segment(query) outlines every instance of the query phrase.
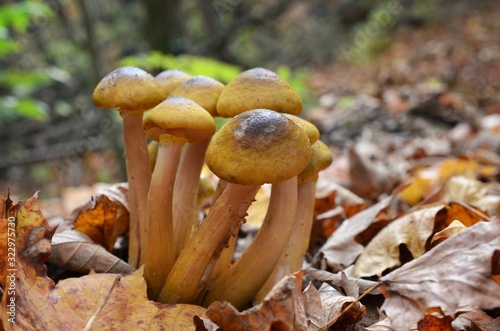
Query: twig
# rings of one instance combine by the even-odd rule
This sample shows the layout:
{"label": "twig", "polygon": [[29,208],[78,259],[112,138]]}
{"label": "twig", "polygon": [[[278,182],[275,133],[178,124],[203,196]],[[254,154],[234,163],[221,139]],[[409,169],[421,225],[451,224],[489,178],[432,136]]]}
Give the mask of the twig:
{"label": "twig", "polygon": [[91,329],[92,325],[95,321],[100,313],[103,309],[110,297],[117,283],[121,278],[121,276],[117,275],[108,293],[101,304],[96,311],[91,317],[87,323],[83,331],[88,331]]}

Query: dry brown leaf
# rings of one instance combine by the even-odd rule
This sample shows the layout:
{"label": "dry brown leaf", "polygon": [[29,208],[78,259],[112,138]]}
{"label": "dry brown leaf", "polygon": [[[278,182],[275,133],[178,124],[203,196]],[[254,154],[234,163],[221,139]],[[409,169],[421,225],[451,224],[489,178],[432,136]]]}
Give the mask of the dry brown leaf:
{"label": "dry brown leaf", "polygon": [[425,254],[390,273],[380,279],[383,284],[381,289],[386,299],[381,308],[391,320],[392,329],[404,331],[408,330],[423,317],[428,307],[440,307],[445,314],[454,317],[461,306],[471,305],[486,309],[500,308],[500,287],[492,279],[492,258],[495,252],[500,250],[500,221],[496,220],[492,222],[480,222],[459,234],[445,241]]}
{"label": "dry brown leaf", "polygon": [[103,246],[109,251],[112,251],[115,242],[117,237],[125,234],[128,230],[129,217],[125,195],[127,191],[123,184],[116,184],[102,190],[97,194],[91,196],[89,200],[76,209],[69,215],[65,221],[66,224],[70,224],[76,230],[88,235],[94,242]]}
{"label": "dry brown leaf", "polygon": [[384,318],[384,319],[366,328],[366,331],[393,331],[395,330],[391,328],[390,319],[388,318]]}
{"label": "dry brown leaf", "polygon": [[408,214],[394,221],[383,229],[369,242],[364,251],[359,257],[356,262],[353,272],[353,277],[363,277],[367,276],[380,275],[387,269],[395,267],[400,264],[400,245],[404,243],[414,258],[422,255],[425,251],[425,243],[432,233],[434,228],[435,215],[445,206],[440,205],[432,207],[418,210]]}
{"label": "dry brown leaf", "polygon": [[261,304],[245,311],[240,313],[230,303],[224,302],[213,302],[208,308],[206,314],[210,319],[219,326],[221,331],[266,330],[272,330],[275,328],[281,330],[297,330],[295,331],[307,330],[307,320],[305,313],[302,292],[302,271],[285,278],[275,285],[273,289],[264,300]]}
{"label": "dry brown leaf", "polygon": [[437,232],[433,237],[431,241],[431,245],[434,246],[455,235],[463,231],[468,228],[464,225],[464,224],[457,220],[454,220],[450,225],[441,231]]}
{"label": "dry brown leaf", "polygon": [[402,262],[401,251],[402,244],[412,256],[405,256],[404,259],[412,259],[421,256],[427,249],[426,245],[429,238],[434,232],[445,228],[455,220],[457,219],[466,225],[470,226],[484,219],[482,213],[476,211],[472,208],[458,203],[449,203],[451,204],[433,206],[422,208],[405,215],[394,221],[379,232],[368,244],[365,249],[356,262],[353,274],[354,277],[360,277],[378,275],[380,276],[385,270],[399,266]]}
{"label": "dry brown leaf", "polygon": [[[376,282],[357,278],[349,277],[342,271],[335,273],[331,273],[329,272],[308,267],[304,269],[304,276],[312,280],[318,280],[325,283],[335,288],[348,296],[352,297],[357,298],[359,294],[363,293],[369,289],[376,284]],[[380,293],[380,289],[374,289],[369,293],[375,295]]]}
{"label": "dry brown leaf", "polygon": [[132,266],[109,252],[101,246],[95,243],[87,236],[75,230],[67,230],[59,233],[55,233],[52,239],[52,253],[48,260],[52,264],[66,269],[83,273],[89,273],[92,269],[99,273],[114,273],[129,274],[136,270]]}
{"label": "dry brown leaf", "polygon": [[460,312],[460,315],[451,323],[455,330],[465,330],[488,331],[500,331],[500,316],[494,319],[481,310],[475,309],[477,310],[473,310],[465,312]]}
{"label": "dry brown leaf", "polygon": [[452,331],[451,321],[452,322],[451,317],[445,315],[439,307],[434,307],[432,308],[428,308],[426,313],[423,319],[418,322],[418,331]]}
{"label": "dry brown leaf", "polygon": [[[181,305],[163,305],[148,300],[146,294],[146,284],[142,276],[142,270],[137,271],[132,275],[123,277],[113,274],[96,274],[61,281],[55,286],[53,281],[46,277],[46,268],[44,262],[50,253],[50,238],[53,232],[38,208],[36,195],[30,199],[8,208],[8,215],[16,219],[16,244],[17,256],[14,273],[15,273],[13,294],[5,292],[0,309],[4,330],[82,330],[87,326],[94,330],[157,330],[161,328],[168,330],[194,330],[193,316],[203,314],[205,310],[199,306]],[[7,302],[15,304],[15,315],[12,317],[12,310],[7,306]],[[15,318],[15,323],[9,322],[9,318]]]}
{"label": "dry brown leaf", "polygon": [[355,324],[362,319],[365,313],[366,309],[360,302],[357,302],[355,298],[347,296],[325,283],[324,282],[318,291],[321,301],[321,311],[322,313],[321,324],[313,323],[309,328],[310,331],[323,330],[327,326],[332,327],[334,330],[345,329]]}
{"label": "dry brown leaf", "polygon": [[337,230],[330,237],[320,250],[326,260],[327,264],[335,271],[342,270],[351,265],[364,250],[364,246],[357,242],[355,238],[373,224],[378,214],[389,207],[393,197],[387,197],[376,204],[362,211],[350,218],[345,220]]}

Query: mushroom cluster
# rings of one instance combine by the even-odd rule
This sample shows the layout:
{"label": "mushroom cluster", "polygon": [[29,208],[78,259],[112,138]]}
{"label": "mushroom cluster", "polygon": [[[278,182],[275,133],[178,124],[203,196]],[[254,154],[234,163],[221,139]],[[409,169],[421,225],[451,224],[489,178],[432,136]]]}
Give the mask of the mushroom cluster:
{"label": "mushroom cluster", "polygon": [[[302,112],[302,101],[290,85],[273,72],[262,68],[250,69],[237,76],[227,86],[209,77],[189,75],[178,70],[167,70],[154,77],[139,68],[125,67],[115,70],[102,79],[94,91],[94,101],[97,107],[118,109],[123,118],[130,205],[129,263],[136,267],[143,266],[150,299],[165,303],[188,303],[208,306],[211,302],[226,300],[240,310],[253,300],[259,300],[284,276],[300,269],[308,244],[313,218],[314,197],[317,174],[332,162],[331,151],[319,139],[319,132],[315,126],[297,116]],[[232,264],[232,257],[238,231],[258,190],[265,183],[272,184],[270,203],[261,228],[243,255]],[[201,221],[197,200],[202,168],[205,163],[220,180],[208,213]],[[229,121],[216,133],[214,116],[229,117]],[[152,140],[148,150],[146,137]]]}

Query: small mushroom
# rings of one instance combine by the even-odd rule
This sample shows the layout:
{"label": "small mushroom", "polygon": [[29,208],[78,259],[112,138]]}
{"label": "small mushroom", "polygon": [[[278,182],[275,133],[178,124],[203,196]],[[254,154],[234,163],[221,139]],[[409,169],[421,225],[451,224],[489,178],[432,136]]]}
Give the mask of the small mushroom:
{"label": "small mushroom", "polygon": [[256,301],[260,303],[278,281],[284,277],[299,270],[302,265],[302,261],[308,248],[314,217],[314,212],[316,185],[318,173],[328,167],[332,161],[332,154],[329,147],[319,140],[311,146],[312,152],[311,159],[308,165],[298,176],[298,203],[292,226],[292,231],[288,239],[288,243],[272,273],[267,280],[256,296]]}
{"label": "small mushroom", "polygon": [[165,99],[168,97],[175,88],[185,81],[191,78],[191,75],[180,70],[176,69],[172,69],[170,70],[165,70],[161,72],[155,76],[155,80],[157,81],[161,88]]}
{"label": "small mushroom", "polygon": [[148,197],[147,214],[147,226],[146,230],[147,238],[144,276],[148,285],[148,295],[153,299],[157,297],[174,263],[175,257],[172,202],[174,183],[182,149],[185,143],[203,141],[212,135],[215,131],[215,122],[208,112],[191,100],[179,97],[172,97],[165,100],[145,115],[143,126],[144,131],[149,138],[159,142],[159,147],[156,164],[153,173]]}
{"label": "small mushroom", "polygon": [[[261,228],[250,245],[239,259],[225,271],[210,285],[209,291],[202,304],[207,305],[214,301],[225,300],[231,302],[236,308],[241,309],[249,302],[264,284],[274,269],[287,245],[290,232],[293,227],[292,223],[298,203],[297,196],[297,176],[288,180],[272,185],[269,206]],[[293,121],[307,136],[309,145],[315,143],[319,137],[319,131],[314,125],[296,116],[288,114],[282,114]],[[254,270],[249,277],[248,270]],[[237,290],[234,284],[239,284]],[[294,152],[293,157],[297,157]]]}
{"label": "small mushroom", "polygon": [[[298,115],[302,110],[302,102],[299,95],[293,90],[289,84],[272,71],[261,68],[254,68],[241,73],[230,82],[224,89],[219,97],[217,104],[217,112],[219,116],[228,117],[232,117],[244,112],[252,109],[263,108],[276,111],[285,114],[290,114],[290,119],[301,119],[293,115]],[[236,235],[230,241],[228,247],[224,249],[219,259],[212,275],[214,279],[227,270],[230,265],[236,243]],[[219,192],[224,186],[224,182],[221,178],[213,199],[216,199]]]}
{"label": "small mushroom", "polygon": [[[199,221],[199,211],[197,207],[197,194],[200,182],[200,175],[205,159],[206,150],[210,141],[209,137],[203,141],[192,143],[188,143],[184,149],[179,166],[174,187],[173,206],[173,216],[176,252],[177,257],[191,237],[193,232]],[[203,76],[194,76],[181,84],[169,94],[172,97],[183,97],[194,101],[213,116],[216,114],[216,104],[219,96],[225,85],[214,79]]]}
{"label": "small mushroom", "polygon": [[160,87],[152,75],[141,69],[132,67],[121,67],[111,72],[100,81],[94,90],[93,97],[95,105],[99,108],[114,108],[119,111],[123,121],[123,130],[128,181],[129,185],[129,205],[130,219],[129,242],[129,252],[128,263],[135,267],[141,264],[140,258],[144,243],[145,236],[143,224],[146,218],[146,202],[151,176],[146,138],[142,129],[143,112],[155,106],[164,99]]}
{"label": "small mushroom", "polygon": [[[228,182],[227,186],[215,203],[204,221],[198,228],[177,260],[158,299],[166,303],[200,303],[207,285],[202,282],[202,277],[207,278],[206,269],[215,261],[234,231],[244,219],[247,210],[260,186],[265,183],[276,183],[288,181],[299,173],[306,167],[310,157],[310,145],[307,137],[302,130],[289,119],[278,113],[270,110],[260,109],[243,113],[233,118],[214,135],[207,151],[206,162],[210,169],[220,178]],[[250,269],[245,271],[250,278],[254,275],[254,270]],[[296,199],[296,194],[292,194],[292,199]],[[238,287],[236,292],[243,290]],[[246,285],[239,283],[234,285]]]}
{"label": "small mushroom", "polygon": [[262,68],[254,68],[241,73],[227,84],[220,96],[217,105],[217,112],[219,116],[226,117],[232,117],[244,111],[261,108],[268,109],[283,113],[289,113],[295,115],[302,113],[302,102],[299,96],[288,83],[272,71]]}

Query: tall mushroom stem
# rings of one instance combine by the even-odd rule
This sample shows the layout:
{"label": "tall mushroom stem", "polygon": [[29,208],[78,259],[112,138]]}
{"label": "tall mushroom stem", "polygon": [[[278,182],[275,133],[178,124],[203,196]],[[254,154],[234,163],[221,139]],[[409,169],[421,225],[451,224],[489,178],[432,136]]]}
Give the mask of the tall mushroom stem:
{"label": "tall mushroom stem", "polygon": [[292,227],[293,228],[288,239],[289,244],[282,253],[280,258],[272,273],[257,294],[255,298],[256,302],[261,302],[270,291],[276,283],[284,277],[300,269],[302,265],[302,260],[305,255],[309,245],[310,236],[314,218],[314,210],[316,186],[316,180],[310,180],[303,183],[298,183],[298,202]]}
{"label": "tall mushroom stem", "polygon": [[288,242],[297,203],[297,176],[273,185],[269,207],[263,225],[249,247],[238,260],[209,287],[208,292],[202,303],[205,307],[212,302],[222,300],[228,301],[238,309],[242,309],[255,295],[265,282],[273,270],[280,257],[283,250]]}
{"label": "tall mushroom stem", "polygon": [[125,147],[125,154],[129,187],[130,234],[129,241],[129,255],[128,262],[133,266],[139,266],[143,261],[142,257],[146,236],[144,223],[146,219],[146,210],[147,198],[151,177],[151,173],[147,143],[142,127],[143,113],[130,113],[122,112],[124,141]]}
{"label": "tall mushroom stem", "polygon": [[200,180],[200,175],[205,159],[205,155],[210,139],[200,142],[187,144],[182,154],[182,157],[179,165],[174,187],[173,206],[173,226],[175,235],[175,247],[176,257],[178,257],[191,237],[199,221],[199,210],[197,207],[197,196]]}
{"label": "tall mushroom stem", "polygon": [[225,272],[228,270],[231,264],[235,249],[239,230],[238,226],[234,231],[234,232],[229,241],[227,247],[224,248],[220,255],[219,259],[216,261],[210,280],[211,283],[221,276]]}
{"label": "tall mushroom stem", "polygon": [[173,232],[172,199],[176,173],[185,139],[181,139],[178,143],[167,140],[160,140],[160,143],[156,163],[148,196],[147,234],[145,267],[144,272],[144,277],[148,285],[148,296],[153,299],[157,297],[175,261],[175,252],[173,244],[174,239]]}
{"label": "tall mushroom stem", "polygon": [[158,298],[161,303],[199,303],[206,287],[201,281],[206,269],[218,256],[227,243],[232,231],[239,225],[246,215],[246,211],[253,201],[259,186],[253,185],[242,185],[230,183],[217,201],[212,207],[208,215],[198,228],[178,258]]}

